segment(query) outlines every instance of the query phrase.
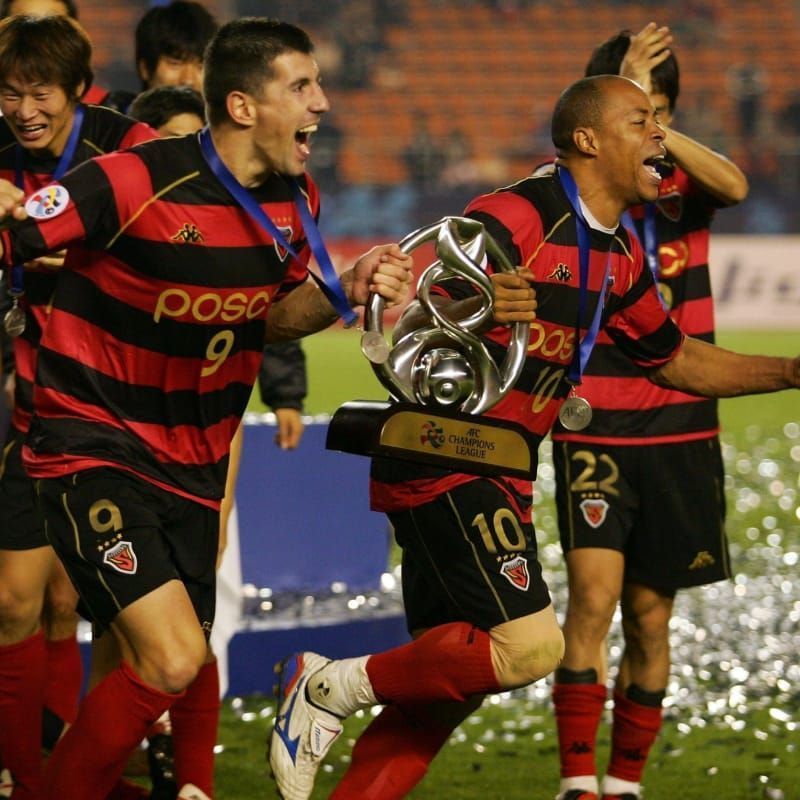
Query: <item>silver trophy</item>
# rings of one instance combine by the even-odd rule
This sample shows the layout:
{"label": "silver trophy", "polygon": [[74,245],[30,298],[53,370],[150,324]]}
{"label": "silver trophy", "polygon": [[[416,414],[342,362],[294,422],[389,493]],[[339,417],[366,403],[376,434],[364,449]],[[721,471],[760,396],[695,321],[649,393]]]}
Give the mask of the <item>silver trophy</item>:
{"label": "silver trophy", "polygon": [[[530,332],[528,322],[516,323],[513,328],[511,342],[502,365],[498,367],[490,355],[485,344],[473,331],[491,326],[494,296],[493,286],[483,267],[487,253],[503,272],[514,272],[515,268],[481,223],[467,218],[448,217],[406,236],[399,245],[407,254],[429,241],[435,240],[436,261],[423,272],[417,285],[417,298],[430,319],[429,324],[406,335],[389,348],[383,333],[384,298],[373,293],[365,313],[365,331],[362,347],[380,381],[397,400],[452,409],[471,414],[480,414],[495,405],[518,378],[525,358]],[[431,289],[437,283],[453,277],[464,278],[475,286],[484,301],[480,309],[469,317],[455,321],[447,317],[431,300]]]}
{"label": "silver trophy", "polygon": [[[526,321],[512,325],[510,343],[500,366],[494,361],[484,341],[474,331],[493,328],[494,287],[484,268],[488,256],[500,271],[513,272],[516,268],[480,222],[463,217],[448,217],[408,235],[399,244],[406,254],[433,240],[437,260],[425,269],[417,284],[417,298],[428,319],[427,324],[402,336],[390,346],[383,332],[384,299],[373,293],[366,307],[362,350],[372,365],[376,375],[395,401],[388,403],[354,401],[339,408],[330,423],[327,446],[332,449],[432,463],[478,474],[515,474],[529,476],[536,464],[523,429],[514,423],[481,415],[493,407],[513,386],[523,367],[531,329]],[[482,301],[477,311],[463,319],[452,319],[432,301],[432,287],[453,277],[468,281],[475,287]]]}

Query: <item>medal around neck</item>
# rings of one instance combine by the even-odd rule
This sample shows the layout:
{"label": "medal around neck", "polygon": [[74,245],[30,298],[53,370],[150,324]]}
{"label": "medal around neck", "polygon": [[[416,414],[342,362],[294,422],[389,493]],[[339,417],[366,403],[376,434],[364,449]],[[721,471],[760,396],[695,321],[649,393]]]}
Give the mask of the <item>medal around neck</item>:
{"label": "medal around neck", "polygon": [[586,399],[576,395],[571,395],[564,402],[559,411],[559,420],[563,427],[571,431],[580,431],[586,428],[590,424],[592,417],[592,409],[590,404]]}
{"label": "medal around neck", "polygon": [[[417,299],[428,321],[389,345],[383,330],[384,299],[374,293],[367,303],[361,347],[376,375],[393,399],[389,402],[351,401],[336,411],[329,426],[326,447],[333,450],[412,461],[479,475],[509,475],[532,478],[536,468],[536,452],[529,444],[525,429],[513,422],[481,416],[505,397],[519,376],[526,356],[530,330],[527,322],[516,323],[511,330],[510,343],[503,361],[499,366],[475,331],[492,327],[494,292],[492,282],[481,265],[488,255],[501,271],[513,272],[515,268],[481,223],[467,218],[448,217],[408,234],[399,245],[406,254],[433,240],[437,259],[424,270],[417,285]],[[474,285],[481,300],[478,309],[465,319],[452,319],[432,299],[432,288],[439,282],[455,278],[463,279]]]}
{"label": "medal around neck", "polygon": [[16,338],[24,332],[26,325],[26,313],[24,309],[20,307],[16,298],[14,298],[12,308],[8,310],[4,316],[3,325],[5,332],[10,336]]}

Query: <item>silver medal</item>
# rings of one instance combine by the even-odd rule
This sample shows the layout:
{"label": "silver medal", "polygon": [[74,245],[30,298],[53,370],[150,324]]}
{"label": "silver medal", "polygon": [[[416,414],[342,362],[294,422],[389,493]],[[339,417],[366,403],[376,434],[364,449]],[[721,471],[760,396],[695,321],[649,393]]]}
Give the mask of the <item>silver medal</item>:
{"label": "silver medal", "polygon": [[361,338],[361,349],[363,353],[370,362],[374,364],[382,364],[386,362],[389,357],[390,351],[389,344],[381,333],[377,331],[366,331]]}
{"label": "silver medal", "polygon": [[583,398],[576,395],[572,395],[565,400],[559,411],[559,419],[562,425],[567,429],[573,431],[580,431],[587,427],[591,421],[592,417],[592,408],[588,401]]}
{"label": "silver medal", "polygon": [[4,317],[3,322],[4,329],[7,334],[12,337],[16,337],[24,332],[26,325],[26,313],[24,309],[20,307],[15,299],[12,308],[7,311]]}

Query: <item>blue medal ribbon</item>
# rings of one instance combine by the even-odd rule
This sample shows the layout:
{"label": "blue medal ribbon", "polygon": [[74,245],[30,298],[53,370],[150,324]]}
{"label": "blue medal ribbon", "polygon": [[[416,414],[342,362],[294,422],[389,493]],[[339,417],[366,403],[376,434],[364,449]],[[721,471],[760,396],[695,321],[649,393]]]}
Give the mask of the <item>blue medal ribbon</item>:
{"label": "blue medal ribbon", "polygon": [[[52,176],[51,182],[58,182],[67,171],[74,156],[78,143],[85,113],[85,106],[77,104],[74,112],[72,125],[68,139]],[[12,298],[19,298],[24,292],[24,268],[22,264],[13,264],[11,271],[11,280],[8,292]],[[18,143],[15,148],[15,184],[20,190],[25,191],[24,178],[24,166],[25,148]]]}
{"label": "blue medal ribbon", "polygon": [[[648,203],[644,205],[643,228],[643,241],[639,235],[638,230],[629,211],[625,212],[622,217],[623,224],[629,232],[637,238],[642,246],[648,267],[653,277],[654,282],[658,290],[659,263],[658,252],[658,244],[656,224],[656,215],[657,211],[655,203]],[[666,303],[660,291],[658,291],[659,298],[664,308],[668,311]]]}
{"label": "blue medal ribbon", "polygon": [[[332,263],[304,194],[296,180],[288,179],[301,220],[311,249],[322,272],[321,278],[309,271],[337,313],[348,328],[357,322],[358,316],[350,306],[338,275]],[[211,170],[238,203],[259,225],[266,232],[301,265],[307,269],[281,232],[248,191],[230,171],[219,156],[213,143],[209,128],[205,127],[200,133],[199,138],[202,153]]]}
{"label": "blue medal ribbon", "polygon": [[573,177],[566,168],[558,166],[558,176],[575,215],[579,254],[579,290],[578,313],[576,325],[576,342],[580,341],[580,346],[576,347],[567,375],[567,380],[574,385],[580,385],[582,376],[595,344],[598,335],[605,302],[611,263],[611,250],[609,250],[600,296],[591,322],[583,339],[580,339],[581,322],[585,316],[588,292],[590,251],[590,227],[580,207],[578,189]]}

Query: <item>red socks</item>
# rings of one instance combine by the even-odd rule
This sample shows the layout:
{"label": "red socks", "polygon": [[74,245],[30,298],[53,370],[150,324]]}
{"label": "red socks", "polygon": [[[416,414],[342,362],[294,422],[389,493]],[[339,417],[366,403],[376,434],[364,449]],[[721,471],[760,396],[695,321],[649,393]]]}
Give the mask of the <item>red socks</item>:
{"label": "red socks", "polygon": [[595,752],[597,730],[606,699],[606,686],[599,684],[585,684],[557,683],[553,685],[552,695],[558,732],[561,767],[561,777],[596,775]]}
{"label": "red socks", "polygon": [[130,754],[144,737],[151,724],[182,695],[167,694],[143,683],[127,663],[122,662],[119,667],[104,678],[84,699],[75,722],[58,743],[49,760],[44,773],[44,800],[95,800],[108,794],[121,774]]}
{"label": "red socks", "polygon": [[172,730],[172,740],[176,773],[176,784],[180,787],[190,782],[213,798],[214,756],[220,710],[220,690],[217,664],[216,660],[202,667],[194,681],[187,689],[184,696],[175,702],[170,711]]}
{"label": "red socks", "polygon": [[72,724],[76,718],[83,677],[83,666],[78,642],[75,635],[64,639],[46,642],[47,666],[44,703],[45,707],[66,723]]}
{"label": "red socks", "polygon": [[330,800],[393,800],[404,797],[425,775],[429,765],[449,737],[455,725],[449,728],[428,718],[425,706],[386,706],[361,735],[355,745],[350,766],[330,797]]}
{"label": "red socks", "polygon": [[491,659],[490,638],[488,634],[466,623],[451,623],[433,628],[411,643],[370,657],[366,663],[366,671],[376,697],[383,703],[404,703],[415,704],[447,700],[462,701],[471,695],[493,693],[503,690],[495,675]]}
{"label": "red socks", "polygon": [[45,642],[42,630],[18,643],[0,647],[0,764],[10,771],[15,782],[14,800],[36,800],[40,797],[42,761],[41,756],[42,717],[41,712],[44,694],[45,674]]}
{"label": "red socks", "polygon": [[633,782],[640,782],[649,751],[657,736],[662,722],[662,706],[642,705],[619,693],[615,693],[613,718],[611,758],[607,775]]}

